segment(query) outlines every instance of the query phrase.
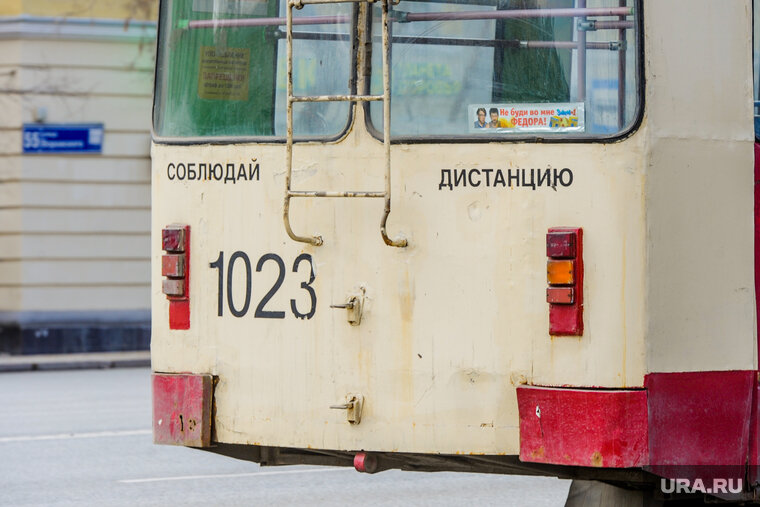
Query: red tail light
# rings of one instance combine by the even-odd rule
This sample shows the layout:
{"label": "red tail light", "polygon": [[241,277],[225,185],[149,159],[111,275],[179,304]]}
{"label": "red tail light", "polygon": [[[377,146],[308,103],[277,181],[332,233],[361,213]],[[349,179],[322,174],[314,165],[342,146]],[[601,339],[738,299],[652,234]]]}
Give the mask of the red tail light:
{"label": "red tail light", "polygon": [[162,282],[162,290],[169,301],[169,329],[185,330],[190,328],[189,282],[190,230],[189,226],[173,224],[162,229],[162,248],[166,253],[162,258],[162,274],[165,278]]}
{"label": "red tail light", "polygon": [[579,336],[583,334],[583,269],[582,246],[582,228],[558,227],[549,229],[547,236],[547,279],[549,286],[547,290],[547,301],[550,305],[549,312],[549,331],[551,335]]}

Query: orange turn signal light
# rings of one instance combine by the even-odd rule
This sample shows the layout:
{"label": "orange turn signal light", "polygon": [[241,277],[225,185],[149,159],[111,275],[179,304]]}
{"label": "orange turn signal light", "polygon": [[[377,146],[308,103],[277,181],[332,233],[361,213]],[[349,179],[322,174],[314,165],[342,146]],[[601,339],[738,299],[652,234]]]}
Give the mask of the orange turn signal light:
{"label": "orange turn signal light", "polygon": [[549,285],[572,285],[574,282],[574,260],[553,260],[551,259],[547,261],[547,280]]}

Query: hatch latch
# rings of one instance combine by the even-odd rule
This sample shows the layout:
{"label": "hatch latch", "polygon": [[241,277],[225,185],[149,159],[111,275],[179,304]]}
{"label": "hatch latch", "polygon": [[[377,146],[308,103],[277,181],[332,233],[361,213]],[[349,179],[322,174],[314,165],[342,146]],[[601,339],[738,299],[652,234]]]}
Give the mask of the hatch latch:
{"label": "hatch latch", "polygon": [[331,405],[330,408],[333,409],[346,410],[347,415],[347,419],[350,424],[360,424],[364,400],[363,396],[360,394],[346,394],[346,402],[341,404]]}
{"label": "hatch latch", "polygon": [[353,326],[357,326],[361,323],[364,305],[365,295],[365,290],[363,286],[359,292],[348,296],[348,300],[344,303],[330,305],[331,308],[340,309],[347,309],[347,321]]}

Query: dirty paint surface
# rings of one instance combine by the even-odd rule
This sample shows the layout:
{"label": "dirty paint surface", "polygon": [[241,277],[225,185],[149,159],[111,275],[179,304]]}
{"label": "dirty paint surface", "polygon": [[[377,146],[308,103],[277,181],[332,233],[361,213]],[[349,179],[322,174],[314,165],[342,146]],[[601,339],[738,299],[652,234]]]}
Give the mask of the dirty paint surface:
{"label": "dirty paint surface", "polygon": [[211,437],[211,417],[212,377],[208,375],[170,374],[157,374],[152,375],[153,405],[153,427],[154,443],[158,444],[181,445],[195,447],[209,447]]}
{"label": "dirty paint surface", "polygon": [[745,463],[748,451],[751,407],[757,372],[752,371],[717,371],[709,372],[654,373],[646,376],[648,400],[650,435],[650,461],[653,466],[666,465],[733,465]]}
{"label": "dirty paint surface", "polygon": [[760,390],[760,385],[756,384],[753,389],[753,395],[750,419],[749,448],[748,459],[749,470],[748,477],[752,482],[756,483],[760,482]]}
{"label": "dirty paint surface", "polygon": [[522,386],[517,389],[518,405],[520,416],[520,460],[530,462],[597,467],[609,467],[616,468],[642,466],[648,462],[646,392],[642,390],[595,390],[561,389]]}

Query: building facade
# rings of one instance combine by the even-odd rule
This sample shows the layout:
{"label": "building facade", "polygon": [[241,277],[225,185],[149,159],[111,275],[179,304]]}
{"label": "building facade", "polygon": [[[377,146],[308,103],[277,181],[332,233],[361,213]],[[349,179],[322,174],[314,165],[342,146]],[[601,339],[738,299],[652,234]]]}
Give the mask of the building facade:
{"label": "building facade", "polygon": [[[155,14],[154,1],[134,0],[99,2],[76,0],[6,0],[0,4],[0,354],[24,354],[148,349],[150,336],[150,120],[154,57]],[[50,141],[66,129],[89,129],[89,146]]]}

